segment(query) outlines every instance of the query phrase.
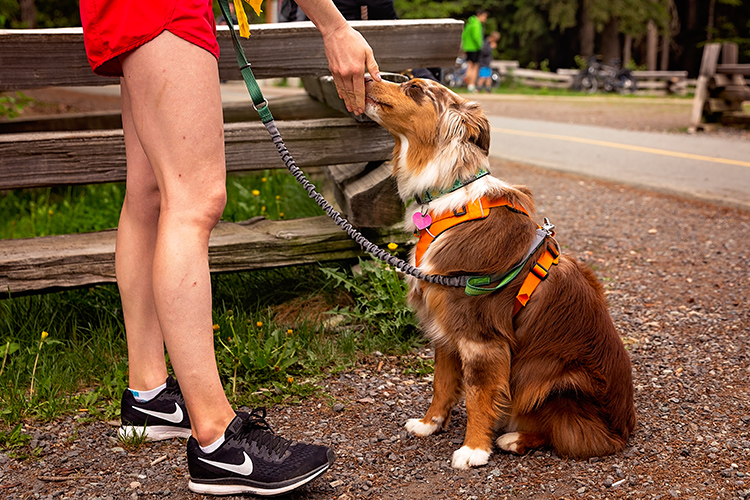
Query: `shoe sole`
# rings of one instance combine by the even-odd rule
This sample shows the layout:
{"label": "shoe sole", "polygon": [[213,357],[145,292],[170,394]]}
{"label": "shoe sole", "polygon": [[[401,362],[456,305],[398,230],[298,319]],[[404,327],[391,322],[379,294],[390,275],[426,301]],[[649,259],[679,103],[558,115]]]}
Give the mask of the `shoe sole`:
{"label": "shoe sole", "polygon": [[260,496],[275,496],[284,494],[297,488],[309,482],[323,474],[332,465],[329,463],[322,466],[320,469],[313,471],[308,475],[295,480],[293,483],[278,487],[260,487],[247,484],[224,484],[196,482],[191,479],[188,484],[188,489],[193,492],[199,494],[221,496],[226,495],[249,494]]}
{"label": "shoe sole", "polygon": [[118,436],[122,439],[126,439],[139,438],[145,435],[146,441],[157,441],[175,438],[189,438],[191,435],[191,428],[182,428],[171,426],[130,426],[122,425],[118,431]]}

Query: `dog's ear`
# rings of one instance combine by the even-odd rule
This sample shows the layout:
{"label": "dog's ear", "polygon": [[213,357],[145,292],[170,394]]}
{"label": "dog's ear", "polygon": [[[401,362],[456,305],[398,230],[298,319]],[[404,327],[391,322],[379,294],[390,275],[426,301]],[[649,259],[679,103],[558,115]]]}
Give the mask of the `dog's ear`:
{"label": "dog's ear", "polygon": [[473,102],[469,102],[462,107],[466,108],[462,112],[465,124],[465,139],[475,144],[481,149],[489,154],[490,138],[490,125],[488,120],[478,104]]}
{"label": "dog's ear", "polygon": [[457,137],[461,139],[464,143],[470,143],[475,145],[481,149],[485,154],[489,154],[490,138],[490,127],[489,122],[485,115],[477,103],[471,102],[463,102],[461,103],[452,103],[445,114],[445,119],[441,127],[441,137],[450,140]]}

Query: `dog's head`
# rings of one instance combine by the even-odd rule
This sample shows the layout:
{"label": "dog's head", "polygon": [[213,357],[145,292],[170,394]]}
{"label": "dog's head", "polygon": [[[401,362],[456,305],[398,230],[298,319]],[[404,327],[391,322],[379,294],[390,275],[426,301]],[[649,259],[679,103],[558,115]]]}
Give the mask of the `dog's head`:
{"label": "dog's head", "polygon": [[401,196],[405,199],[428,188],[440,188],[452,185],[456,180],[469,177],[487,166],[490,141],[490,128],[488,120],[477,103],[466,100],[435,81],[423,79],[413,79],[400,84],[384,81],[378,82],[368,78],[366,82],[366,114],[392,134],[396,142],[393,156],[394,172],[398,182]]}

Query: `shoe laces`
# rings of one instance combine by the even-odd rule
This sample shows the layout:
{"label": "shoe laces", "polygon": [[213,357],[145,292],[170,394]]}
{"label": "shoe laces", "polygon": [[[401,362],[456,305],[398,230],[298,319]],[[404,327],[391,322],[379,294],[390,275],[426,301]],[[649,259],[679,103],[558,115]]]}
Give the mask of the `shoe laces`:
{"label": "shoe laces", "polygon": [[280,459],[284,456],[292,441],[276,435],[271,427],[266,420],[266,412],[265,408],[256,408],[245,414],[243,421],[242,431],[251,442],[255,442],[261,451],[265,448],[268,455]]}

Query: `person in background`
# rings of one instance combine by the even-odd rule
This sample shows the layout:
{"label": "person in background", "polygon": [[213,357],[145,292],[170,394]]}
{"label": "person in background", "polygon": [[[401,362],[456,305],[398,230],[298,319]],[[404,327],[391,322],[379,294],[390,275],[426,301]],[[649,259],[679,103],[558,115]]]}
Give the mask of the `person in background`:
{"label": "person in background", "polygon": [[[280,494],[294,489],[327,471],[336,456],[331,448],[294,442],[273,433],[265,419],[265,410],[237,413],[229,404],[218,373],[213,343],[212,300],[208,256],[209,236],[222,215],[226,200],[225,142],[218,65],[219,48],[211,0],[118,2],[107,0],[80,0],[80,7],[86,52],[93,71],[102,76],[119,77],[127,170],[126,193],[116,237],[116,276],[121,296],[128,348],[129,386],[121,398],[121,436],[145,433],[151,441],[186,436],[190,490],[202,494]],[[360,114],[364,111],[364,72],[380,81],[377,62],[367,41],[348,24],[330,0],[297,0],[319,30],[336,87],[350,110]],[[165,345],[177,380],[168,374],[165,358]]]}
{"label": "person in background", "polygon": [[461,48],[466,53],[467,69],[465,77],[465,82],[470,92],[475,92],[479,69],[479,56],[484,43],[483,28],[483,24],[488,20],[489,12],[485,9],[479,9],[476,14],[472,16],[467,20],[462,33],[462,43]]}
{"label": "person in background", "polygon": [[492,92],[492,74],[491,63],[493,59],[493,54],[498,42],[500,38],[500,32],[494,31],[486,38],[480,54],[479,63],[479,70],[477,82],[477,87],[479,91]]}

